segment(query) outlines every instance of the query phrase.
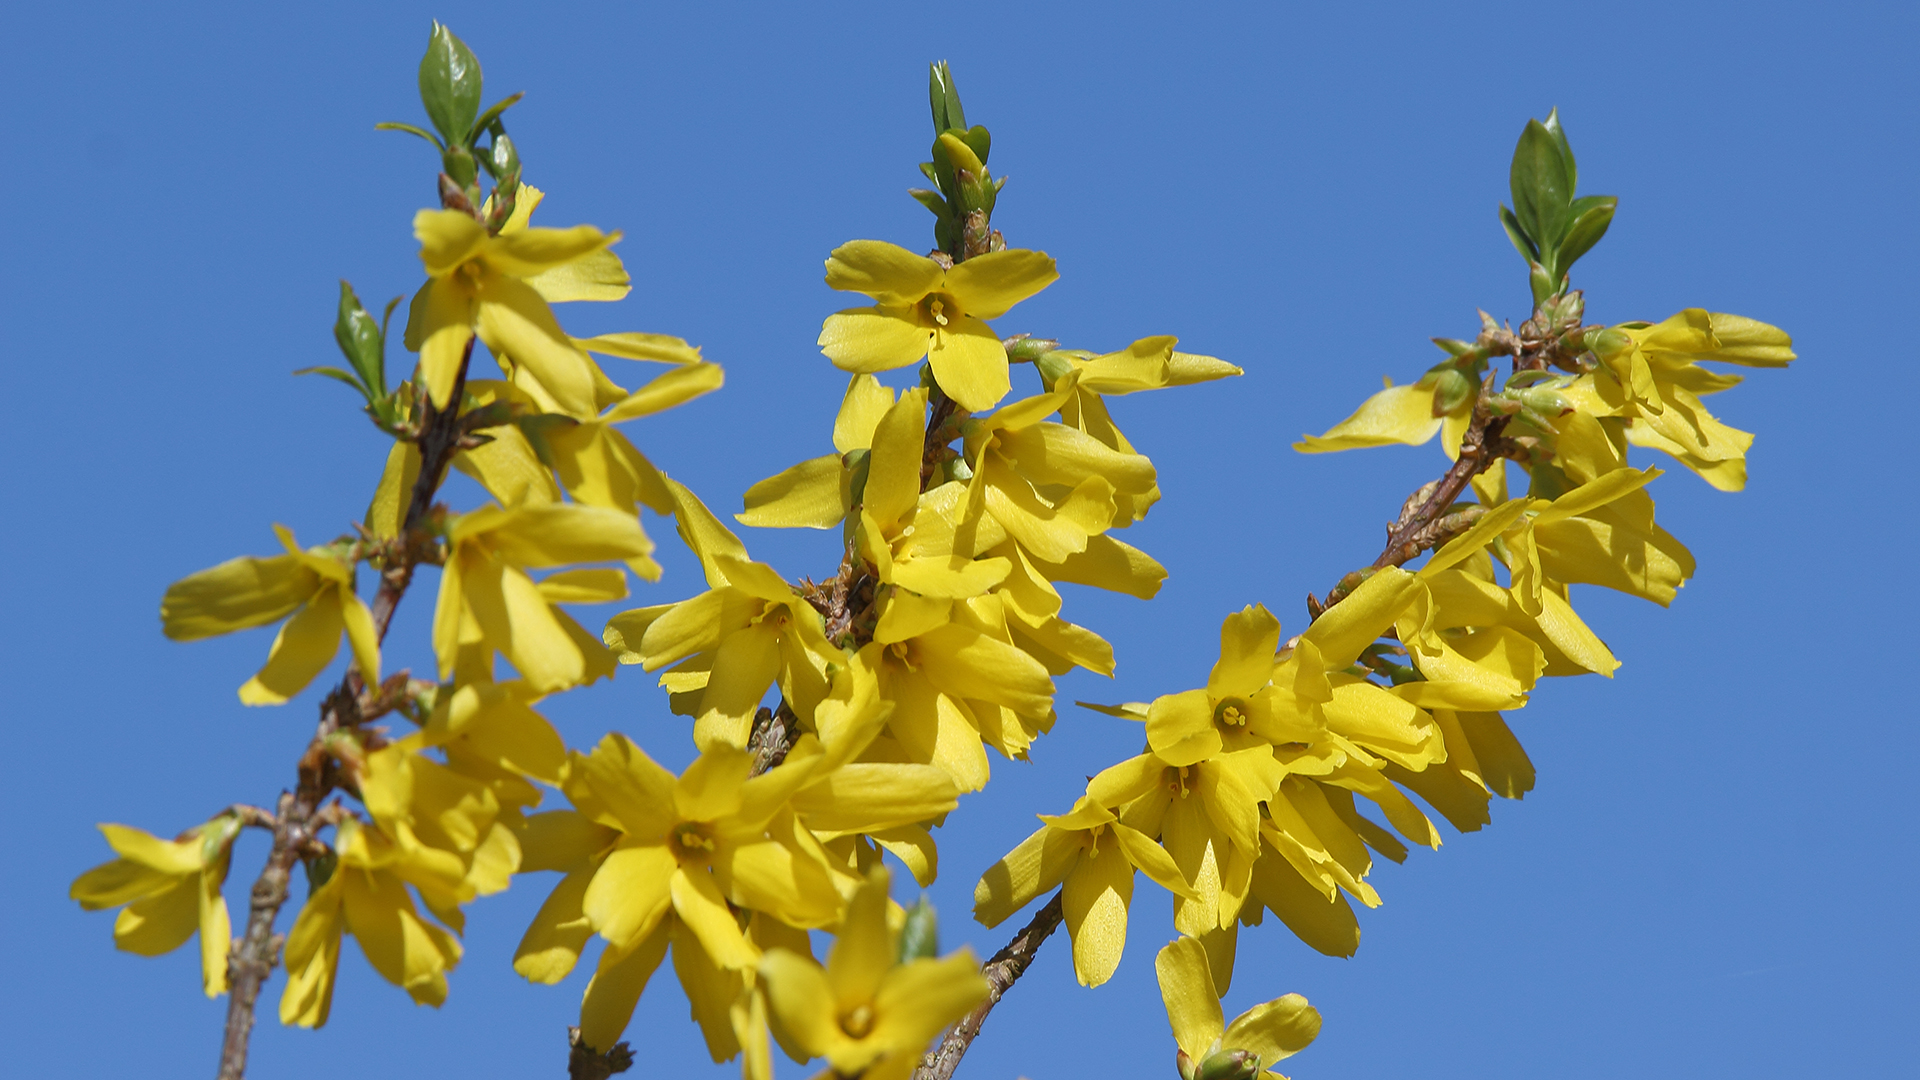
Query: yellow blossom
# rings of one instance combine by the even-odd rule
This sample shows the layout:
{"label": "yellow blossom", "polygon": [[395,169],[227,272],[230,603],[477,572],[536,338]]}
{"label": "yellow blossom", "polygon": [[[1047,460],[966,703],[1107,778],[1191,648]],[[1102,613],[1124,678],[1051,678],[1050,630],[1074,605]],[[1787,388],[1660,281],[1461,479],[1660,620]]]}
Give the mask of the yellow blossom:
{"label": "yellow blossom", "polygon": [[783,948],[770,949],[758,964],[772,1020],[804,1054],[826,1058],[835,1074],[871,1080],[904,1080],[919,1063],[930,1039],[987,997],[990,989],[970,949],[963,948],[940,959],[916,959],[899,964],[896,935],[888,926],[887,872],[881,867],[864,882],[851,901],[824,966],[799,953]]}
{"label": "yellow blossom", "polygon": [[[582,683],[612,670],[612,660],[601,644],[553,604],[578,599],[573,583],[564,577],[546,592],[525,571],[573,562],[624,560],[650,567],[652,546],[634,518],[616,510],[573,504],[526,504],[509,508],[485,507],[454,520],[447,529],[449,543],[434,619],[434,645],[443,679],[454,672],[463,643],[476,643],[484,656],[496,651],[507,658],[531,687],[544,692]],[[609,594],[603,585],[591,591],[596,600]]]}
{"label": "yellow blossom", "polygon": [[1179,1050],[1177,1062],[1182,1080],[1217,1077],[1250,1080],[1258,1076],[1285,1078],[1266,1068],[1304,1049],[1316,1038],[1321,1025],[1320,1015],[1298,994],[1289,994],[1253,1007],[1226,1024],[1204,949],[1192,937],[1183,937],[1163,948],[1156,958],[1156,971],[1169,1020]]}
{"label": "yellow blossom", "polygon": [[276,636],[266,665],[238,691],[242,702],[251,705],[282,704],[307,686],[335,658],[343,632],[347,636],[364,681],[372,685],[380,681],[379,636],[368,608],[355,592],[353,565],[328,548],[300,549],[289,530],[276,524],[275,531],[287,553],[269,558],[243,557],[194,574],[170,586],[160,607],[164,633],[176,640],[193,640],[271,623],[293,612]]}
{"label": "yellow blossom", "polygon": [[286,939],[285,960],[288,979],[280,1004],[280,1019],[285,1025],[320,1027],[328,1020],[343,933],[353,935],[376,973],[404,989],[417,1004],[442,1005],[448,992],[446,973],[460,961],[462,948],[452,933],[421,918],[407,889],[409,878],[421,876],[413,855],[401,849],[377,829],[348,819],[339,826],[335,841],[336,861],[308,898]]}
{"label": "yellow blossom", "polygon": [[1045,825],[990,868],[975,887],[975,918],[991,929],[1042,893],[1064,884],[1063,907],[1065,922],[1072,940],[1076,975],[1083,986],[1099,986],[1113,976],[1124,950],[1135,870],[1179,896],[1199,900],[1168,854],[1148,836],[1121,822],[1110,810],[1082,795],[1068,815],[1039,815]]}
{"label": "yellow blossom", "polygon": [[586,225],[565,229],[520,228],[493,236],[468,214],[453,210],[422,211],[415,215],[414,228],[429,279],[412,300],[405,337],[406,348],[421,353],[421,380],[436,407],[446,408],[464,355],[476,332],[507,369],[524,369],[566,414],[589,418],[597,411],[593,364],[556,323],[547,301],[529,280],[592,255],[619,238]]}
{"label": "yellow blossom", "polygon": [[114,932],[116,947],[145,956],[158,956],[177,948],[197,931],[200,936],[204,992],[211,998],[226,992],[231,931],[229,914],[221,889],[228,871],[232,843],[240,828],[238,819],[225,814],[168,842],[140,830],[112,823],[99,826],[118,858],[83,873],[70,887],[70,896],[88,911],[126,905],[116,918]]}
{"label": "yellow blossom", "polygon": [[843,311],[827,318],[818,341],[824,353],[843,370],[868,373],[897,368],[927,357],[940,388],[964,409],[977,412],[994,406],[1010,389],[1007,353],[985,320],[997,318],[1019,302],[1039,292],[1058,277],[1054,261],[1043,253],[1021,250],[991,252],[950,267],[887,242],[856,240],[835,249],[827,263],[827,285],[838,290],[864,292],[878,302],[876,306]]}

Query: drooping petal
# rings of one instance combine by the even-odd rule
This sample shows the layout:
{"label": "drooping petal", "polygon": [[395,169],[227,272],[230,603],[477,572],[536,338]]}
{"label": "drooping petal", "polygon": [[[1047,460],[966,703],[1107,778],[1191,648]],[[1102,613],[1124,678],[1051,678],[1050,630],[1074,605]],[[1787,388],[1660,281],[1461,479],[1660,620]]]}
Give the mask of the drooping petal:
{"label": "drooping petal", "polygon": [[420,352],[420,375],[435,407],[441,409],[447,408],[460,367],[467,357],[474,334],[475,300],[462,284],[446,279],[433,278],[424,285],[411,304],[406,334],[407,346]]}
{"label": "drooping petal", "polygon": [[851,377],[835,421],[833,441],[836,449],[843,454],[855,449],[871,447],[875,429],[880,419],[894,403],[894,392],[870,375],[858,374]]}
{"label": "drooping petal", "polygon": [[280,705],[301,691],[331,662],[338,650],[344,625],[340,589],[329,587],[322,590],[282,627],[274,642],[267,662],[255,676],[239,689],[241,702],[250,705]]}
{"label": "drooping petal", "polygon": [[265,558],[242,557],[196,573],[170,585],[160,606],[164,633],[172,640],[189,641],[277,622],[305,602],[323,585],[320,576],[293,556],[283,555]]}
{"label": "drooping petal", "polygon": [[589,1047],[601,1053],[611,1050],[625,1030],[640,997],[652,975],[665,955],[669,939],[668,926],[660,925],[647,937],[626,948],[609,947],[602,954],[596,971],[586,990],[581,1007],[581,1039]]}
{"label": "drooping petal", "polygon": [[576,261],[617,241],[621,234],[606,234],[591,226],[581,225],[565,229],[529,228],[502,233],[486,245],[484,257],[490,268],[523,279]]}
{"label": "drooping petal", "polygon": [[544,901],[525,932],[516,950],[513,965],[516,972],[533,982],[550,985],[558,982],[572,971],[594,930],[582,907],[586,890],[594,875],[592,869],[580,869],[566,875]]}
{"label": "drooping petal", "polygon": [[747,941],[712,876],[702,868],[681,868],[670,876],[670,890],[674,911],[699,939],[702,947],[717,964],[728,968],[743,969],[754,967],[759,958],[758,951]]}
{"label": "drooping petal", "polygon": [[842,463],[839,455],[823,455],[800,463],[753,485],[744,494],[744,512],[734,516],[743,524],[755,527],[781,528],[798,527],[829,529],[839,525],[847,514],[841,493]]}
{"label": "drooping petal", "polygon": [[944,392],[962,407],[973,412],[987,411],[1000,402],[1011,389],[1008,358],[1000,340],[985,323],[971,315],[959,315],[934,335],[927,355],[937,383]]}
{"label": "drooping petal", "polygon": [[1440,430],[1443,420],[1432,415],[1433,390],[1413,385],[1386,388],[1368,398],[1356,412],[1321,436],[1305,435],[1302,441],[1294,444],[1294,450],[1305,453],[1318,453],[1401,443],[1411,445],[1424,444]]}
{"label": "drooping petal", "polygon": [[1063,883],[1063,914],[1072,939],[1076,975],[1082,986],[1097,987],[1111,978],[1122,956],[1126,939],[1128,911],[1133,885],[1134,867],[1116,841],[1104,837],[1089,849]]}
{"label": "drooping petal", "polygon": [[1184,936],[1162,948],[1156,958],[1156,973],[1173,1034],[1178,1046],[1196,1063],[1204,1059],[1226,1028],[1204,946],[1195,938]]}

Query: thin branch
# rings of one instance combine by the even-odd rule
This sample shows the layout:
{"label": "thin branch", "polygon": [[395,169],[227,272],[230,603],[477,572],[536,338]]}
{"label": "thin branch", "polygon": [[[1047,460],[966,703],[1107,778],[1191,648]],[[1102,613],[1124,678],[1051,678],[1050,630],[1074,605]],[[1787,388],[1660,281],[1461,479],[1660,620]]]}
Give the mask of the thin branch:
{"label": "thin branch", "polygon": [[1058,891],[1016,935],[983,966],[982,971],[989,984],[989,997],[948,1030],[934,1050],[927,1055],[912,1075],[912,1080],[949,1080],[995,1006],[1031,964],[1040,946],[1059,926],[1063,918],[1062,893]]}
{"label": "thin branch", "polygon": [[[357,667],[350,667],[338,686],[322,702],[317,731],[298,764],[296,790],[282,793],[273,820],[273,844],[263,868],[252,888],[246,930],[229,951],[229,1005],[217,1080],[243,1080],[259,992],[279,961],[283,937],[273,932],[279,911],[287,903],[293,865],[315,848],[320,830],[339,817],[321,805],[345,779],[332,746],[336,732],[354,729],[364,722],[360,704],[367,688]],[[434,495],[458,447],[462,433],[458,414],[473,343],[470,338],[456,376],[448,408],[439,411],[428,399],[418,441],[422,463],[401,531],[400,558],[385,569],[372,609],[377,634],[383,640],[418,560],[411,536],[431,518]],[[384,685],[374,699],[386,696]]]}

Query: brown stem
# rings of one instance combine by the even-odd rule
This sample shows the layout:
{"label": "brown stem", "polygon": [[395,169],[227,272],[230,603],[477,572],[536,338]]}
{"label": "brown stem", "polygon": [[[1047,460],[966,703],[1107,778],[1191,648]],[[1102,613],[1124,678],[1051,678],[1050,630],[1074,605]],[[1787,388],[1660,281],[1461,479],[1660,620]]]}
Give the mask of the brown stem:
{"label": "brown stem", "polygon": [[[279,961],[283,937],[273,932],[278,913],[288,899],[293,866],[318,844],[316,833],[336,817],[321,808],[323,801],[344,782],[349,782],[329,747],[335,733],[362,724],[361,696],[367,688],[356,666],[322,702],[317,731],[297,766],[298,784],[293,792],[282,792],[273,823],[273,843],[265,864],[251,891],[247,927],[229,951],[229,1005],[217,1080],[243,1080],[259,992]],[[401,536],[400,558],[384,570],[372,610],[378,636],[384,638],[419,557],[413,535],[431,516],[433,498],[460,441],[459,406],[474,342],[469,341],[457,374],[448,408],[440,411],[427,401],[418,440],[423,465],[414,486]]]}
{"label": "brown stem", "polygon": [[912,1080],[949,1080],[994,1007],[1031,964],[1041,944],[1057,929],[1063,918],[1062,893],[1057,892],[1018,933],[983,966],[982,972],[989,984],[989,997],[948,1030],[934,1050],[927,1055],[912,1075]]}
{"label": "brown stem", "polygon": [[1398,522],[1390,534],[1386,547],[1371,565],[1374,570],[1403,564],[1426,550],[1425,535],[1467,487],[1470,481],[1488,468],[1501,457],[1501,433],[1506,423],[1506,417],[1483,418],[1485,414],[1477,410],[1474,421],[1463,439],[1458,458],[1441,478],[1425,502],[1411,515]]}

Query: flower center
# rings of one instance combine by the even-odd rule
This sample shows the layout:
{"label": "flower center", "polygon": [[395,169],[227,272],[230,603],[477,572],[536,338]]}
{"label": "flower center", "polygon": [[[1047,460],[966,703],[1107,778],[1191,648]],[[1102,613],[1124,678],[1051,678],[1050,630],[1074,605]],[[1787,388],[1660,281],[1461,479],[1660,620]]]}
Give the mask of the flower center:
{"label": "flower center", "polygon": [[1221,700],[1215,707],[1214,716],[1216,723],[1225,728],[1234,729],[1243,729],[1249,724],[1250,712],[1245,702],[1235,697]]}
{"label": "flower center", "polygon": [[1190,791],[1189,780],[1190,766],[1180,766],[1166,768],[1164,776],[1172,793],[1180,798],[1186,798]]}
{"label": "flower center", "polygon": [[872,1029],[874,1021],[874,1013],[871,1005],[862,1003],[840,1019],[840,1024],[844,1033],[854,1039],[861,1039],[866,1037]]}
{"label": "flower center", "polygon": [[674,853],[681,861],[704,862],[710,859],[715,852],[715,843],[704,823],[686,822],[675,826],[670,835],[671,843]]}
{"label": "flower center", "polygon": [[921,303],[921,309],[927,321],[938,327],[944,328],[950,325],[951,320],[961,313],[960,305],[945,295],[936,293],[928,296]]}

